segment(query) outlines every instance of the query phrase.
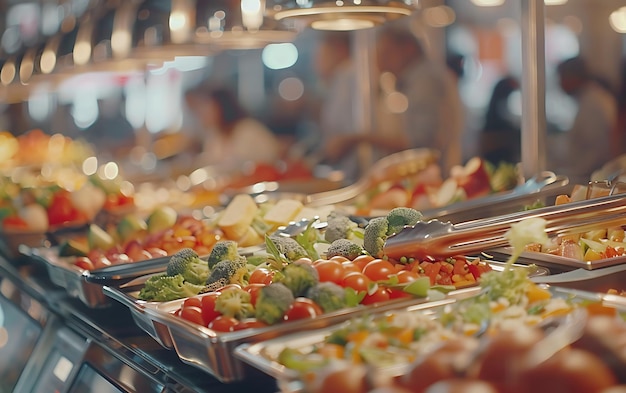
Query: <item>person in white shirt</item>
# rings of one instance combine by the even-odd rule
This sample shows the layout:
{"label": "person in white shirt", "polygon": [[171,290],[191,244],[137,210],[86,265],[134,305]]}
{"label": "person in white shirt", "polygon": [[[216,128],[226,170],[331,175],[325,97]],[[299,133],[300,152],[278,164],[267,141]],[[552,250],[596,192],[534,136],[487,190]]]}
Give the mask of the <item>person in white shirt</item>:
{"label": "person in white shirt", "polygon": [[280,144],[276,136],[261,122],[247,115],[232,92],[225,88],[212,88],[202,86],[187,93],[186,100],[191,110],[197,117],[201,126],[206,131],[202,139],[203,148],[199,158],[200,164],[214,166],[224,173],[231,173],[241,170],[243,163],[247,162],[272,164],[280,158]]}
{"label": "person in white shirt", "polygon": [[588,182],[592,172],[602,167],[603,164],[611,158],[610,138],[617,121],[617,103],[614,95],[591,76],[586,63],[582,57],[578,56],[561,62],[557,68],[560,85],[563,91],[574,98],[578,104],[578,109],[571,127],[567,132],[566,143],[565,156],[560,158],[559,173],[569,176],[571,181],[578,182]]}

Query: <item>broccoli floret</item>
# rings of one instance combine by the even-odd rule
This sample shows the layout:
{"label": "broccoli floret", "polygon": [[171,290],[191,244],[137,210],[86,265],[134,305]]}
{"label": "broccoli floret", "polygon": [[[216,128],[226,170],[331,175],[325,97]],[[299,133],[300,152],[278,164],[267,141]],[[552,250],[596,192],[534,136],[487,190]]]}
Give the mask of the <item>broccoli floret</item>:
{"label": "broccoli floret", "polygon": [[234,317],[240,320],[245,318],[254,316],[254,308],[251,302],[251,294],[242,289],[237,287],[231,287],[224,290],[217,298],[215,304],[215,310],[228,317]]}
{"label": "broccoli floret", "polygon": [[301,258],[309,258],[308,254],[304,248],[294,239],[289,237],[277,235],[273,235],[269,237],[281,254],[284,255],[287,260],[291,262],[295,261]]}
{"label": "broccoli floret", "polygon": [[327,242],[331,243],[338,239],[351,239],[355,237],[354,233],[358,228],[358,224],[349,219],[347,216],[335,213],[336,214],[330,214],[327,220],[327,226],[324,233],[324,238]]}
{"label": "broccoli floret", "polygon": [[338,239],[333,241],[329,247],[326,252],[326,257],[331,258],[335,256],[341,256],[346,258],[350,260],[353,260],[360,255],[364,254],[365,251],[362,246],[351,241],[347,239]]}
{"label": "broccoli floret", "polygon": [[324,312],[332,312],[347,307],[345,289],[333,282],[321,282],[307,290],[306,296],[312,300],[322,308]]}
{"label": "broccoli floret", "polygon": [[228,284],[236,283],[237,284],[245,285],[245,278],[248,272],[247,265],[240,260],[230,261],[232,260],[224,260],[217,263],[212,269],[206,281],[206,287],[205,292],[210,291],[215,291]]}
{"label": "broccoli floret", "polygon": [[414,225],[423,218],[422,213],[412,208],[406,207],[396,207],[390,211],[387,215],[388,227],[387,231],[387,235],[391,235],[400,231],[406,226],[410,226]]}
{"label": "broccoli floret", "polygon": [[186,281],[198,285],[203,285],[206,281],[209,275],[209,267],[207,262],[199,258],[198,254],[192,248],[185,248],[172,255],[168,264],[166,272],[168,276],[173,276],[179,274],[181,274]]}
{"label": "broccoli floret", "polygon": [[215,243],[208,258],[208,265],[210,269],[213,269],[215,265],[222,261],[226,260],[235,261],[244,258],[239,255],[238,250],[238,246],[237,242],[230,240],[222,240]]}
{"label": "broccoli floret", "polygon": [[365,228],[364,235],[364,249],[371,255],[378,258],[383,257],[383,248],[388,235],[387,236],[388,226],[388,221],[386,216],[372,218]]}
{"label": "broccoli floret", "polygon": [[307,290],[319,282],[319,275],[316,269],[308,263],[293,262],[285,267],[280,273],[275,275],[274,280],[276,282],[280,282],[290,289],[295,297],[304,296]]}
{"label": "broccoli floret", "polygon": [[169,276],[165,274],[154,276],[147,280],[144,286],[141,290],[138,296],[139,299],[147,301],[157,301],[161,302],[174,300],[194,296],[198,294],[204,287],[200,285],[193,284],[185,281],[182,275],[178,274],[173,276]]}
{"label": "broccoli floret", "polygon": [[295,299],[291,290],[281,283],[275,282],[260,289],[258,295],[255,306],[256,306],[256,310],[255,315],[257,319],[271,325],[281,320],[288,309]]}

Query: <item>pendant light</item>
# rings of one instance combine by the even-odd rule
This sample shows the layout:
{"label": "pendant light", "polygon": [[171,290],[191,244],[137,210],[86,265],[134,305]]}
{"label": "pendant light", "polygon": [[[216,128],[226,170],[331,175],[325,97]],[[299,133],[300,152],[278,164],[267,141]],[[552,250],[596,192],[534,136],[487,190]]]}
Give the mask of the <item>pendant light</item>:
{"label": "pendant light", "polygon": [[268,11],[277,21],[292,21],[301,26],[308,26],[318,30],[357,30],[376,26],[390,20],[409,15],[417,8],[417,0],[394,1],[384,0],[338,0],[334,1],[306,0],[268,0]]}

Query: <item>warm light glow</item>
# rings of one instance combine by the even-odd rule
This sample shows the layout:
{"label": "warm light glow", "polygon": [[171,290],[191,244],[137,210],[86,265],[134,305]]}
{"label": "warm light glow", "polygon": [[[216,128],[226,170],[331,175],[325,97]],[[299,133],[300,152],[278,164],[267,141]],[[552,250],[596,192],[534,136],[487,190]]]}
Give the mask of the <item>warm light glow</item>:
{"label": "warm light glow", "polygon": [[56,65],[56,56],[55,51],[47,47],[42,54],[40,62],[40,68],[43,74],[47,74],[51,73],[54,69]]}
{"label": "warm light glow", "polygon": [[33,73],[34,67],[34,55],[31,51],[23,57],[20,67],[19,73],[21,82],[23,83],[27,83]]}
{"label": "warm light glow", "polygon": [[567,0],[544,0],[544,4],[547,5],[551,6],[554,5],[562,5],[567,3],[569,1]]}
{"label": "warm light glow", "polygon": [[619,33],[626,33],[626,7],[622,7],[610,13],[609,20],[610,24],[613,30]]}
{"label": "warm light glow", "polygon": [[427,24],[433,27],[444,27],[452,24],[456,20],[456,15],[453,9],[447,6],[439,6],[435,7],[428,8],[423,11],[424,18]]}
{"label": "warm light glow", "polygon": [[118,176],[119,172],[119,170],[118,165],[114,162],[109,162],[104,165],[103,170],[103,174],[106,179],[110,179],[110,180],[114,179]]}
{"label": "warm light glow", "polygon": [[118,31],[114,29],[111,38],[111,48],[114,56],[120,58],[126,56],[130,50],[131,46],[131,36],[129,31],[120,29]]}
{"label": "warm light glow", "polygon": [[472,0],[472,4],[473,3],[478,6],[484,7],[499,6],[503,4],[504,4],[505,0]]}
{"label": "warm light glow", "polygon": [[242,24],[249,30],[258,30],[262,26],[263,22],[263,16],[265,5],[265,1],[259,0],[241,0]]}
{"label": "warm light glow", "polygon": [[0,81],[3,85],[7,85],[11,83],[15,77],[16,73],[16,68],[14,60],[10,60],[5,63],[0,72]]}
{"label": "warm light glow", "polygon": [[311,27],[317,30],[340,31],[347,31],[365,29],[374,27],[375,23],[371,20],[367,19],[349,18],[338,18],[340,19],[318,20],[311,22]]}
{"label": "warm light glow", "polygon": [[303,82],[299,78],[293,77],[288,77],[283,80],[279,83],[278,90],[280,96],[284,99],[288,101],[295,101],[299,99],[303,96],[304,92],[304,86]]}
{"label": "warm light glow", "polygon": [[[412,11],[411,9],[402,7],[384,6],[344,6],[339,10],[343,13],[373,13],[371,14],[379,13],[384,14],[382,13],[401,15],[410,15]],[[274,14],[274,18],[278,20],[286,18],[302,16],[310,16],[336,13],[339,11],[338,7],[333,7],[327,6],[325,7],[315,7],[304,9],[290,9],[278,11]]]}
{"label": "warm light glow", "polygon": [[97,157],[93,156],[85,159],[82,164],[82,170],[85,175],[90,176],[96,173],[97,171],[98,166],[98,162]]}
{"label": "warm light glow", "polygon": [[390,112],[398,114],[406,112],[408,108],[408,98],[403,94],[399,92],[393,92],[386,97],[385,102]]}

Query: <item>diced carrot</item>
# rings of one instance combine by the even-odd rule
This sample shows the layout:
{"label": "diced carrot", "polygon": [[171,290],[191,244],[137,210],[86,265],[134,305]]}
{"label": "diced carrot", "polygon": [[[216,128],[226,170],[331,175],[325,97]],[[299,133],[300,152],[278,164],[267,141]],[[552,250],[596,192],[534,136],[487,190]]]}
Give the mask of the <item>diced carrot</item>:
{"label": "diced carrot", "polygon": [[595,303],[590,303],[586,305],[587,312],[591,315],[600,315],[615,316],[617,312],[615,308],[613,307],[606,306],[601,303],[597,302],[593,302]]}
{"label": "diced carrot", "polygon": [[551,298],[551,294],[548,290],[544,289],[533,283],[528,283],[526,290],[526,296],[530,304],[539,301],[547,300]]}
{"label": "diced carrot", "polygon": [[338,344],[326,343],[319,347],[318,352],[321,355],[325,358],[343,359],[345,355],[345,351],[344,347]]}
{"label": "diced carrot", "polygon": [[361,331],[352,332],[348,334],[347,339],[350,343],[351,342],[359,344],[365,341],[370,334],[369,332],[364,330],[359,330]]}

